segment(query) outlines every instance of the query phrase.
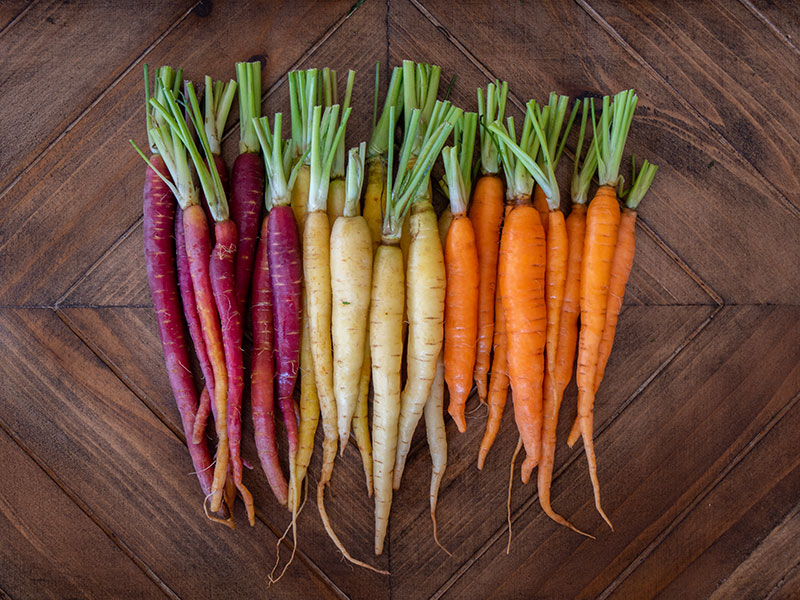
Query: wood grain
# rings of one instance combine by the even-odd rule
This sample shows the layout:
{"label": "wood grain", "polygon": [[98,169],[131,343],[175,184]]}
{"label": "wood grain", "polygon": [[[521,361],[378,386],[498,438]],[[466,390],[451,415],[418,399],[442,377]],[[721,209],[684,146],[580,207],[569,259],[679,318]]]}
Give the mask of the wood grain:
{"label": "wood grain", "polygon": [[[275,535],[259,522],[255,528],[241,527],[235,532],[209,522],[203,514],[201,494],[186,451],[179,439],[107,369],[50,310],[0,310],[0,335],[8,358],[0,366],[0,374],[6,382],[4,402],[0,403],[0,423],[24,441],[27,449],[92,510],[97,520],[116,536],[179,597],[234,594],[250,597],[265,597],[267,566],[273,564]],[[333,596],[329,588],[297,560],[287,574],[285,593],[294,597]]]}
{"label": "wood grain", "polygon": [[163,598],[164,594],[105,534],[48,476],[4,431],[0,428],[0,454],[3,458],[4,483],[0,491],[0,561],[3,565],[2,586],[7,594],[18,598],[29,597],[34,589],[36,597],[57,599],[69,596],[99,599],[113,597]]}
{"label": "wood grain", "polygon": [[[139,63],[90,109],[3,198],[5,216],[0,226],[0,271],[10,274],[0,284],[0,304],[52,304],[135,223],[141,212],[142,164],[127,141],[132,138],[143,146],[145,142],[141,63]],[[232,76],[234,61],[259,56],[267,56],[267,67],[262,77],[263,86],[271,85],[347,12],[348,2],[324,3],[318,11],[307,5],[284,3],[267,11],[259,2],[240,2],[202,17],[193,12],[141,59],[155,65],[180,61],[187,76],[198,80],[206,73],[218,78]],[[30,247],[31,239],[38,240],[33,253]],[[236,38],[235,47],[225,41]]]}
{"label": "wood grain", "polygon": [[[543,597],[596,597],[670,525],[717,477],[747,444],[769,423],[772,417],[800,391],[800,328],[796,322],[800,310],[796,307],[724,307],[706,328],[605,431],[596,436],[596,448],[605,508],[616,527],[613,533],[601,527],[589,494],[590,488],[584,459],[572,464],[554,486],[552,503],[580,525],[597,524],[589,531],[598,535],[597,541],[586,540],[551,523],[539,510],[526,510],[514,524],[515,540],[510,557],[506,557],[504,536],[482,552],[467,574],[447,589],[447,595],[455,598],[466,592],[504,597],[534,589]],[[756,354],[763,359],[762,368],[756,371],[748,367]]]}

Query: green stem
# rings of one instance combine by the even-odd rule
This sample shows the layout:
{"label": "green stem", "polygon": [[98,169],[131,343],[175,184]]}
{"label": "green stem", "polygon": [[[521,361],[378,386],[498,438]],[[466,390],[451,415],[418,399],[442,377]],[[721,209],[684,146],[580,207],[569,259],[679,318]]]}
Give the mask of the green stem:
{"label": "green stem", "polygon": [[418,128],[417,137],[413,140],[412,155],[418,155],[425,142],[424,135],[428,129],[428,124],[435,108],[441,72],[440,67],[424,63],[415,63],[409,60],[403,60],[403,77],[405,126],[406,131],[410,121],[410,111],[417,109],[421,110],[420,120],[422,125]]}
{"label": "green stem", "polygon": [[[345,138],[343,135],[336,148],[330,175],[331,179],[345,178]],[[346,111],[350,106],[355,75],[355,70],[349,70],[345,93],[344,101],[342,105],[342,110]]]}
{"label": "green stem", "polygon": [[637,175],[634,162],[632,173],[632,185],[627,194],[626,207],[632,210],[637,210],[639,204],[649,189],[659,168],[645,159]]}
{"label": "green stem", "polygon": [[[221,81],[213,82],[211,76],[205,76],[205,114],[202,122],[205,136],[213,154],[219,155],[221,151],[220,141],[235,94],[237,86],[235,79],[223,85]],[[201,125],[195,125],[199,131]]]}
{"label": "green stem", "polygon": [[257,62],[245,63],[236,63],[236,72],[239,90],[240,122],[240,134],[239,153],[255,153],[259,151],[259,141],[253,119],[258,119],[261,114],[261,64]]}
{"label": "green stem", "polygon": [[481,155],[480,159],[481,171],[484,174],[497,175],[500,168],[499,162],[500,158],[499,151],[496,140],[489,130],[487,126],[495,121],[503,122],[508,92],[508,82],[504,81],[500,83],[497,79],[494,83],[488,83],[485,100],[483,90],[479,87],[477,91],[478,103],[478,112],[480,119],[480,141]]}
{"label": "green stem", "polygon": [[[390,138],[393,139],[393,130],[396,126],[403,107],[402,85],[403,69],[396,66],[393,70],[382,111],[377,123],[373,128],[368,144],[367,155],[368,160],[386,155],[390,145]],[[375,95],[376,101],[375,105],[377,108],[378,86],[378,78],[376,73],[376,88]]]}
{"label": "green stem", "polygon": [[581,157],[586,130],[587,120],[589,113],[590,100],[587,98],[583,100],[581,114],[581,122],[578,141],[575,154],[575,159],[571,184],[571,192],[572,202],[576,204],[586,204],[588,197],[588,191],[592,180],[597,169],[597,157],[594,143],[589,143],[586,156],[581,165]]}
{"label": "green stem", "polygon": [[456,147],[446,147],[442,149],[442,154],[448,186],[448,193],[452,215],[462,215],[466,213],[468,196],[466,191],[461,168],[459,162],[458,151]]}
{"label": "green stem", "polygon": [[340,106],[337,104],[325,109],[325,114],[323,119],[322,107],[318,105],[314,107],[312,118],[312,136],[310,158],[310,177],[308,203],[308,212],[325,211],[327,204],[327,194],[330,181],[330,174],[335,152],[337,146],[344,137],[346,126],[351,110],[349,106],[343,113],[340,123],[338,119]]}
{"label": "green stem", "polygon": [[614,97],[612,105],[609,96],[603,97],[603,111],[600,118],[599,123],[595,123],[594,108],[592,103],[592,120],[595,133],[594,137],[598,163],[598,175],[600,186],[604,185],[616,188],[619,181],[619,170],[622,154],[638,99],[633,89],[618,93]]}

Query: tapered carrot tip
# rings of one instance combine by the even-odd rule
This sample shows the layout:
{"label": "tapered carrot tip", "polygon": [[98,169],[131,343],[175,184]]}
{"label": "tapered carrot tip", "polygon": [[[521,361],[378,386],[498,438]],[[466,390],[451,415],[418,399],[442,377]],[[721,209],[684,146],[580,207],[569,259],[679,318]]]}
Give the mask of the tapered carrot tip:
{"label": "tapered carrot tip", "polygon": [[458,412],[453,412],[448,407],[448,412],[452,418],[456,425],[460,433],[464,433],[466,430],[466,425],[463,406]]}
{"label": "tapered carrot tip", "polygon": [[570,431],[567,442],[568,446],[572,448],[580,436],[581,432],[579,420],[577,417]]}
{"label": "tapered carrot tip", "polygon": [[538,465],[538,460],[529,458],[526,458],[523,463],[521,467],[521,479],[524,485],[529,482],[533,469]]}
{"label": "tapered carrot tip", "polygon": [[477,462],[477,466],[478,470],[482,470],[484,466],[486,458],[488,454],[488,449],[480,448],[478,457]]}
{"label": "tapered carrot tip", "polygon": [[487,404],[487,386],[485,380],[475,380],[476,388],[479,400],[482,404]]}

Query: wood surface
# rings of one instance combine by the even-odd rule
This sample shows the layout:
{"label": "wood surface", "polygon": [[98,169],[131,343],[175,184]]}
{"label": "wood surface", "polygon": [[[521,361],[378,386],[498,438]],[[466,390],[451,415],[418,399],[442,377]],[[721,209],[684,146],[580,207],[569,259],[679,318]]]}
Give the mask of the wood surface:
{"label": "wood surface", "polygon": [[[397,0],[310,2],[91,3],[12,0],[0,3],[0,101],[0,379],[0,460],[6,476],[0,494],[0,598],[318,598],[795,598],[800,596],[800,215],[800,109],[800,11],[793,2],[773,0],[714,2],[575,0],[468,2]],[[635,262],[613,351],[595,410],[595,441],[604,505],[616,528],[611,533],[594,511],[583,450],[562,444],[575,413],[575,383],[567,391],[559,427],[552,497],[554,508],[598,539],[581,538],[542,515],[534,485],[515,482],[511,497],[512,544],[506,555],[508,465],[517,437],[509,410],[482,473],[474,467],[486,411],[471,397],[464,435],[447,420],[448,462],[439,501],[439,535],[452,557],[433,544],[427,494],[431,466],[422,425],[414,437],[402,489],[395,495],[385,553],[372,557],[373,511],[354,444],[337,460],[327,506],[334,527],[351,553],[391,572],[388,577],[353,568],[342,559],[324,532],[313,500],[300,516],[298,556],[282,581],[269,588],[267,578],[289,516],[273,499],[257,461],[249,419],[244,419],[243,457],[257,467],[244,475],[256,501],[256,527],[249,528],[240,509],[236,532],[207,521],[167,379],[144,270],[141,218],[142,165],[127,141],[144,142],[142,63],[181,65],[191,77],[230,78],[236,60],[261,60],[265,112],[288,111],[286,74],[290,69],[327,66],[358,71],[348,146],[369,135],[375,61],[381,60],[382,89],[390,67],[405,58],[435,62],[453,84],[451,100],[474,111],[476,88],[497,77],[510,80],[512,115],[531,97],[541,98],[552,89],[575,96],[635,87],[641,98],[627,150],[661,166],[654,185],[641,207]],[[238,110],[234,107],[222,148],[230,164],[238,149]],[[309,479],[314,486],[320,470],[320,431]],[[568,150],[559,174],[566,190],[572,157]]]}

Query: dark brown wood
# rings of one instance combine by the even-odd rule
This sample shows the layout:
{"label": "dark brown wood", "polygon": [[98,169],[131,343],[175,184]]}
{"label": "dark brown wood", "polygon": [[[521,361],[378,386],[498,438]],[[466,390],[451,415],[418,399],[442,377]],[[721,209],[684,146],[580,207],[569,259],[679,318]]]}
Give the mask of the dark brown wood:
{"label": "dark brown wood", "polygon": [[[800,596],[796,431],[800,414],[800,202],[797,193],[797,110],[800,13],[793,3],[764,0],[623,3],[594,0],[452,4],[435,0],[167,4],[129,8],[12,0],[0,3],[0,45],[9,50],[2,67],[7,121],[0,156],[0,378],[0,458],[6,472],[0,505],[0,598],[39,597],[434,597],[647,598],[651,597],[794,598]],[[244,472],[258,509],[256,528],[247,527],[239,506],[235,533],[206,521],[164,368],[143,267],[141,220],[142,165],[126,141],[144,142],[141,63],[183,65],[189,77],[230,77],[236,60],[263,59],[264,112],[288,111],[286,71],[294,66],[358,70],[347,146],[369,136],[375,60],[381,60],[383,90],[390,67],[408,57],[442,66],[442,91],[457,73],[449,99],[474,111],[475,89],[497,76],[511,81],[511,115],[520,118],[522,102],[554,89],[571,95],[607,93],[634,86],[641,98],[627,150],[661,165],[654,187],[641,206],[636,258],[613,351],[595,410],[595,439],[604,505],[618,529],[609,533],[594,510],[583,450],[562,444],[575,413],[575,382],[567,390],[559,424],[553,507],[599,538],[587,541],[543,516],[533,486],[515,480],[511,503],[515,531],[510,556],[505,556],[508,464],[517,437],[510,404],[483,473],[474,467],[487,410],[473,396],[468,403],[468,432],[459,435],[448,418],[448,463],[439,503],[439,533],[452,558],[433,544],[428,499],[430,460],[423,426],[416,432],[402,486],[395,496],[385,554],[372,557],[373,501],[367,497],[355,444],[337,461],[327,503],[333,526],[352,554],[393,573],[386,578],[354,568],[341,558],[323,530],[313,496],[320,467],[321,430],[309,473],[312,497],[298,520],[299,553],[284,579],[268,589],[266,579],[289,514],[275,503],[257,462],[245,396],[243,457],[256,468]],[[238,146],[238,109],[234,105],[222,151],[231,164]],[[567,204],[571,140],[558,173]],[[285,466],[285,435],[279,425],[279,451]]]}
{"label": "dark brown wood", "polygon": [[[350,5],[345,1],[322,4],[320,9],[289,2],[267,9],[258,2],[241,2],[211,11],[207,16],[193,12],[139,60],[44,156],[35,169],[29,170],[4,196],[5,215],[0,227],[0,271],[7,274],[0,285],[0,304],[52,304],[135,223],[141,212],[141,190],[144,167],[127,141],[132,138],[143,148],[146,142],[144,127],[142,63],[156,64],[181,62],[187,77],[200,80],[206,72],[218,79],[234,76],[233,64],[237,60],[265,55],[267,64],[261,83],[268,88],[338,21],[345,16]],[[35,252],[27,244],[30,239],[36,239]],[[228,44],[235,38],[235,50]]]}
{"label": "dark brown wood", "polygon": [[67,597],[105,598],[112,597],[165,598],[162,590],[141,571],[123,551],[113,543],[98,525],[75,505],[54,481],[0,428],[0,454],[3,458],[3,485],[0,490],[0,561],[3,565],[2,587],[7,594],[20,598],[30,596],[34,589],[36,597],[57,599]]}
{"label": "dark brown wood", "polygon": [[[537,509],[524,511],[514,524],[515,537],[510,557],[505,555],[505,535],[481,552],[467,574],[446,591],[453,598],[468,592],[481,595],[494,594],[500,597],[533,589],[544,597],[597,597],[692,503],[796,395],[800,382],[800,353],[796,320],[800,312],[797,307],[725,307],[696,339],[595,440],[604,506],[616,528],[611,534],[594,511],[584,459],[576,461],[554,485],[553,503],[580,526],[595,525],[590,529],[599,539],[586,540],[553,523]],[[749,368],[754,354],[763,358],[762,369]],[[772,447],[779,457],[790,450],[785,446]],[[776,526],[784,515],[778,515],[772,523]]]}
{"label": "dark brown wood", "polygon": [[[132,394],[51,310],[0,310],[0,334],[8,357],[0,366],[6,396],[0,407],[0,423],[24,441],[26,450],[37,457],[74,495],[91,508],[96,520],[122,541],[175,595],[187,597],[234,594],[260,598],[266,588],[268,570],[274,562],[276,535],[259,521],[256,528],[241,526],[235,531],[211,524],[202,513],[203,497],[181,440]],[[299,561],[286,572],[285,593],[298,597],[318,596],[333,597],[332,590]]]}

